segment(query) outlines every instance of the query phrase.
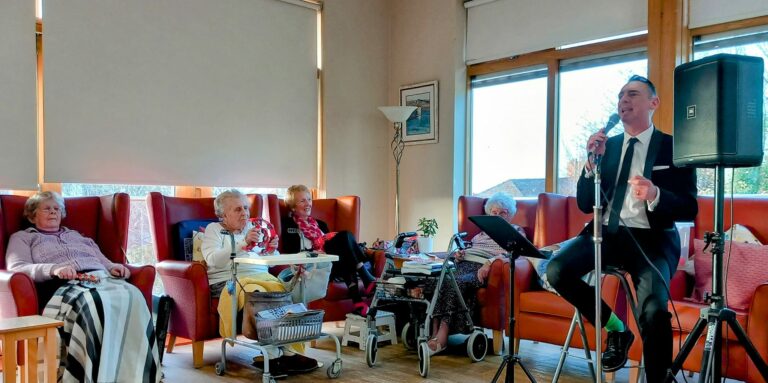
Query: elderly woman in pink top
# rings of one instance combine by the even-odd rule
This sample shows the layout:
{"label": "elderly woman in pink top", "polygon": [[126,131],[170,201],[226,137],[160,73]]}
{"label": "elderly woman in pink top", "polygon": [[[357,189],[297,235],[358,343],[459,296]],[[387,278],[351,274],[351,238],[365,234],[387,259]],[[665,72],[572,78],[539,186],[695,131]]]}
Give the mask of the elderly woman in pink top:
{"label": "elderly woman in pink top", "polygon": [[61,351],[59,378],[63,382],[94,381],[132,381],[155,382],[160,380],[158,351],[151,317],[143,296],[137,288],[123,280],[131,275],[125,265],[113,263],[103,255],[94,241],[73,230],[61,226],[61,220],[66,214],[63,198],[54,192],[41,192],[27,199],[24,211],[25,217],[32,223],[32,227],[11,235],[6,256],[8,270],[27,274],[37,283],[41,292],[53,285],[56,293],[39,296],[44,306],[43,315],[64,321],[64,326],[60,329]]}

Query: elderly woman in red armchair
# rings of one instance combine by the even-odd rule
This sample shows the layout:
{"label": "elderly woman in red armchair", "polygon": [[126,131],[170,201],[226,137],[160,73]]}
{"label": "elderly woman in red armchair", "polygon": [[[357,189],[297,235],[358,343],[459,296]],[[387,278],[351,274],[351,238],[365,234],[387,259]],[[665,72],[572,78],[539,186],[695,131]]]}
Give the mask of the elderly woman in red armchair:
{"label": "elderly woman in red armchair", "polygon": [[331,274],[331,278],[340,279],[347,285],[350,297],[354,301],[355,313],[363,316],[367,314],[368,306],[362,299],[362,295],[358,286],[358,276],[362,279],[365,289],[365,294],[370,294],[373,288],[375,279],[364,266],[366,259],[353,234],[347,231],[335,232],[330,232],[327,224],[310,216],[312,208],[312,198],[309,189],[303,185],[293,185],[287,191],[285,202],[290,211],[288,218],[283,216],[281,237],[283,241],[283,251],[287,253],[296,253],[306,249],[340,256],[339,260],[333,263]]}
{"label": "elderly woman in red armchair", "polygon": [[61,342],[61,353],[59,379],[64,382],[97,381],[101,382],[130,381],[156,382],[160,380],[158,352],[152,319],[142,293],[134,286],[125,281],[131,273],[124,265],[113,263],[103,255],[95,241],[61,225],[61,220],[66,214],[63,198],[54,192],[41,192],[30,197],[25,204],[24,215],[34,225],[27,229],[13,234],[10,238],[6,257],[8,270],[28,274],[35,282],[59,285],[52,297],[41,297],[45,304],[43,315],[63,321],[65,325],[59,331]]}
{"label": "elderly woman in red armchair", "polygon": [[[484,232],[480,232],[472,240],[472,247],[464,251],[457,252],[455,256],[456,262],[455,278],[464,300],[471,314],[476,306],[476,291],[487,284],[487,280],[492,262],[508,252],[503,249]],[[453,288],[446,284],[441,287],[439,296],[433,314],[433,325],[434,333],[433,338],[428,341],[428,345],[432,354],[437,353],[445,349],[449,333],[465,332],[472,329],[465,328],[464,316],[456,314],[459,308],[459,299]],[[515,199],[506,193],[496,193],[486,200],[484,209],[486,214],[500,216],[510,224],[517,211]],[[521,227],[512,224],[523,236],[525,233]]]}

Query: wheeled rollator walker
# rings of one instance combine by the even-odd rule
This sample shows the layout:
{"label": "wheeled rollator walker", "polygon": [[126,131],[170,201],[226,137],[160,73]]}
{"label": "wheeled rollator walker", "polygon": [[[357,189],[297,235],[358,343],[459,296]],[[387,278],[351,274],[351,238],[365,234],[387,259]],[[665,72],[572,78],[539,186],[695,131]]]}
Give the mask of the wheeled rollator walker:
{"label": "wheeled rollator walker", "polygon": [[[387,269],[377,283],[376,290],[367,315],[368,335],[365,345],[367,365],[372,368],[377,362],[378,344],[378,332],[375,322],[376,312],[384,306],[403,302],[408,304],[410,315],[409,321],[401,331],[401,339],[407,350],[416,349],[419,357],[419,372],[422,377],[427,377],[430,369],[430,351],[428,343],[433,331],[432,326],[433,315],[442,287],[446,284],[455,291],[459,301],[459,309],[455,312],[448,313],[448,315],[462,314],[468,327],[472,329],[466,345],[467,354],[473,362],[482,361],[487,353],[488,340],[482,328],[475,327],[454,275],[455,270],[454,262],[456,252],[466,249],[462,238],[467,233],[458,233],[453,235],[449,243],[447,254],[439,269],[432,270],[429,263],[414,273],[396,269]],[[426,310],[420,309],[421,305],[426,306]]]}

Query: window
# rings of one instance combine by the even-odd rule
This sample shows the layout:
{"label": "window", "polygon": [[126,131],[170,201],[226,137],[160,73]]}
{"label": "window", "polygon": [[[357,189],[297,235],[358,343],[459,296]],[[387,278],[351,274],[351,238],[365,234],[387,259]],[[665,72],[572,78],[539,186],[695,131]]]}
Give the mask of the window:
{"label": "window", "polygon": [[213,187],[212,193],[214,197],[224,191],[232,189],[236,189],[245,194],[260,194],[264,195],[269,194],[275,194],[280,198],[284,198],[287,192],[287,188],[265,188],[243,187]]}
{"label": "window", "polygon": [[[764,111],[768,110],[768,94],[765,90],[768,82],[768,26],[758,28],[717,34],[700,36],[695,36],[693,45],[694,59],[698,59],[720,53],[728,53],[761,57],[765,64],[765,71],[763,79],[764,95],[763,105]],[[768,194],[768,162],[764,159],[762,166],[758,167],[731,169],[725,172],[726,192],[730,190],[733,184],[733,194]],[[714,194],[714,169],[697,169],[698,188],[700,194],[710,195]],[[764,115],[763,127],[764,132],[768,126]],[[764,150],[768,149],[764,142]]]}
{"label": "window", "polygon": [[[146,198],[150,191],[157,191],[165,195],[173,196],[175,189],[171,186],[128,185],[84,184],[62,183],[62,193],[64,197],[87,196],[99,196],[122,192],[129,194],[130,198],[130,211],[128,241],[126,252],[127,263],[141,265],[148,264],[155,265],[156,259],[155,252],[150,228]],[[161,295],[163,291],[160,278],[156,278],[153,293]]]}
{"label": "window", "polygon": [[[603,127],[611,114],[616,113],[617,97],[620,88],[626,83],[630,76],[635,74],[645,76],[647,72],[647,61],[645,52],[636,52],[590,59],[564,60],[560,65],[558,163],[557,193],[575,196],[577,182],[587,155],[585,147],[588,137]],[[621,134],[623,130],[620,123],[610,131],[609,136]]]}
{"label": "window", "polygon": [[534,197],[545,191],[547,75],[546,67],[533,67],[505,74],[496,74],[492,76],[480,76],[472,80],[471,91],[472,107],[471,182],[471,194],[486,197],[496,192],[503,191],[515,197]]}

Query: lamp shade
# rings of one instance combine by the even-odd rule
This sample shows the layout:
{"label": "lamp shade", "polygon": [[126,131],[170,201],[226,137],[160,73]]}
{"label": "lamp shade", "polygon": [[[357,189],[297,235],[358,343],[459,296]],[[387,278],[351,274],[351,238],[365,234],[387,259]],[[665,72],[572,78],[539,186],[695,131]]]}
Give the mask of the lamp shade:
{"label": "lamp shade", "polygon": [[389,121],[394,123],[401,122],[405,122],[410,116],[418,107],[412,106],[381,106],[377,108],[383,113]]}

